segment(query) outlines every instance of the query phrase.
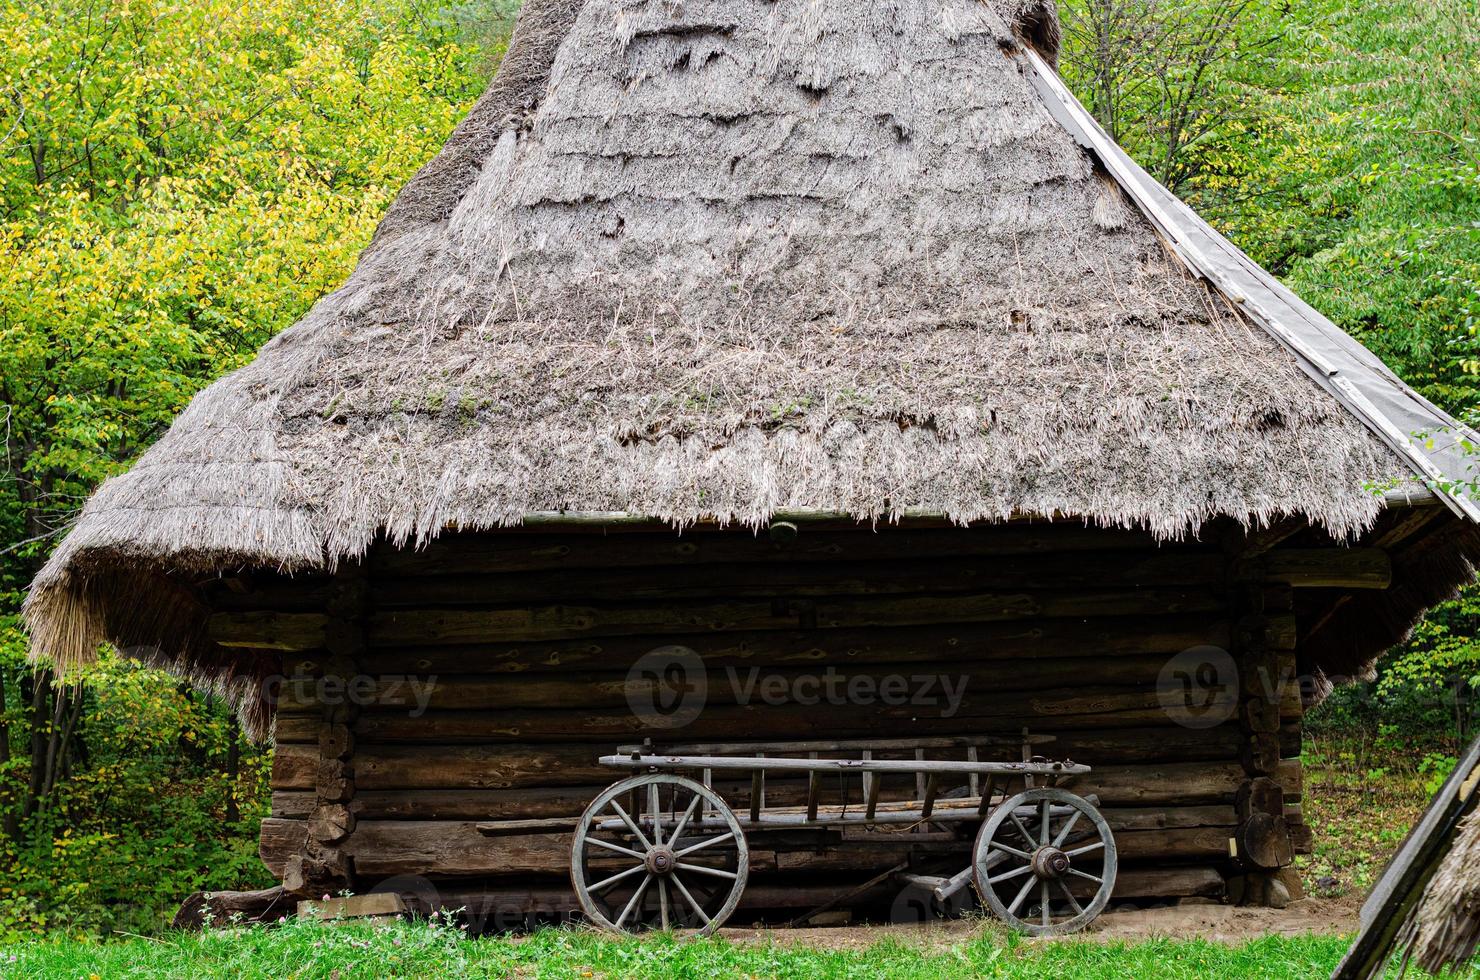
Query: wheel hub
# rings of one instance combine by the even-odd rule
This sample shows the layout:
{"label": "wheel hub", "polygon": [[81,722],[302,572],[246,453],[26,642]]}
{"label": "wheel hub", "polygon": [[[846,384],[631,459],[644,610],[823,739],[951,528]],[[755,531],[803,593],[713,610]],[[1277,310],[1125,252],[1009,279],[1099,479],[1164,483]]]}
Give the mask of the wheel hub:
{"label": "wheel hub", "polygon": [[645,856],[645,864],[650,873],[658,875],[667,875],[672,873],[677,863],[677,859],[672,849],[666,846],[659,845],[650,849]]}
{"label": "wheel hub", "polygon": [[1067,854],[1059,848],[1051,846],[1042,846],[1034,854],[1032,860],[1033,873],[1041,880],[1059,879],[1066,875],[1070,869],[1071,863]]}

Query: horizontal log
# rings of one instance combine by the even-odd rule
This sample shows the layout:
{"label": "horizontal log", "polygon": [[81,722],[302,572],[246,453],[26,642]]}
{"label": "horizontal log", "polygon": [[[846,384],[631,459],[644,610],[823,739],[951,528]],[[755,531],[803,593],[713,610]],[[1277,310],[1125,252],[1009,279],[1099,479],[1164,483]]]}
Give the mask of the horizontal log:
{"label": "horizontal log", "polygon": [[302,651],[323,649],[329,617],[321,613],[256,611],[252,612],[220,612],[208,617],[208,633],[213,641],[222,646],[236,648]]}
{"label": "horizontal log", "polygon": [[196,892],[187,897],[171,922],[171,929],[186,931],[196,931],[214,926],[269,922],[292,913],[297,901],[286,893],[280,885],[271,888],[251,891],[222,891]]}
{"label": "horizontal log", "polygon": [[620,602],[715,597],[784,597],[976,592],[995,590],[1072,590],[1120,588],[1223,586],[1229,577],[1228,560],[1220,553],[1170,550],[1140,553],[1082,552],[1021,556],[1005,562],[996,556],[910,558],[876,561],[725,564],[609,570],[566,570],[493,575],[382,577],[371,580],[371,597],[376,608],[479,606],[565,601]]}
{"label": "horizontal log", "polygon": [[[589,746],[576,745],[527,745],[498,747],[468,746],[415,747],[381,746],[363,748],[355,760],[356,794],[376,790],[512,789],[610,785],[623,775],[597,764]],[[1237,789],[1248,777],[1235,761],[1133,765],[1096,766],[1093,772],[1065,780],[1080,795],[1098,793],[1105,805],[1152,805],[1232,802]],[[280,746],[274,759],[272,789],[312,789],[318,754],[313,746]],[[1288,800],[1299,797],[1299,760],[1281,762],[1277,776]]]}
{"label": "horizontal log", "polygon": [[[832,708],[846,707],[851,697],[866,703],[887,698],[909,702],[924,711],[937,702],[944,706],[949,691],[976,698],[1003,692],[1029,692],[1155,687],[1168,658],[1152,656],[1011,662],[958,660],[952,663],[918,664],[899,669],[897,665],[864,665],[839,669],[724,668],[683,676],[684,685],[701,685],[706,705],[730,705],[760,702],[772,707],[825,699]],[[648,672],[582,672],[505,676],[455,674],[366,676],[354,695],[361,708],[455,710],[609,708],[651,703],[671,690],[670,681]],[[280,693],[280,709],[292,711],[317,707],[319,691],[307,678],[303,684],[285,683]]]}
{"label": "horizontal log", "polygon": [[372,576],[391,575],[455,576],[601,567],[617,568],[747,562],[782,563],[884,560],[978,555],[1013,556],[1063,551],[1124,551],[1156,549],[1156,541],[1146,532],[1086,527],[1081,524],[1066,523],[970,528],[911,529],[890,527],[819,530],[804,526],[794,540],[784,545],[765,535],[742,530],[626,535],[509,534],[499,533],[446,535],[419,550],[378,546],[368,558]]}
{"label": "horizontal log", "polygon": [[[365,741],[402,742],[423,739],[450,743],[571,740],[625,743],[652,737],[671,741],[740,740],[759,732],[777,738],[863,737],[886,728],[892,736],[953,735],[976,730],[1014,731],[1023,728],[1057,732],[1175,724],[1182,714],[1168,711],[1178,691],[1119,688],[1090,688],[1039,693],[977,693],[969,688],[956,700],[946,696],[916,698],[918,704],[880,703],[880,697],[862,698],[858,704],[765,704],[756,699],[745,705],[707,704],[693,720],[679,727],[659,729],[652,723],[662,717],[655,711],[637,715],[631,707],[592,708],[589,712],[549,709],[474,711],[433,711],[413,717],[414,708],[364,713],[356,723],[356,735]],[[1233,718],[1233,694],[1192,692],[1195,707],[1187,711],[1198,718],[1208,711]]]}
{"label": "horizontal log", "polygon": [[[484,836],[472,821],[362,821],[342,846],[353,858],[357,874],[373,877],[404,875],[464,877],[498,874],[558,874],[569,870],[571,838],[570,833]],[[898,835],[900,842],[841,842],[810,850],[776,851],[767,848],[764,833],[747,835],[752,849],[752,871],[873,871],[889,867],[910,849],[909,835]],[[1147,830],[1125,830],[1116,832],[1117,851],[1124,860],[1217,859],[1227,855],[1228,827],[1196,827]],[[284,867],[291,850],[281,854],[268,845],[294,847],[302,834],[298,828],[267,828],[268,823],[299,823],[265,819],[262,841],[263,860],[273,869]],[[972,842],[964,839],[953,846],[937,848],[967,856]]]}
{"label": "horizontal log", "polygon": [[[1147,616],[1224,610],[1226,602],[1212,592],[1195,590],[1147,589],[1074,593],[1016,592],[901,597],[835,597],[778,601],[753,600],[549,605],[505,609],[381,611],[371,615],[366,636],[372,647],[521,640],[537,641],[585,636],[649,635],[740,630],[782,630],[935,624],[943,622],[984,622],[1045,618],[1088,618],[1104,616]],[[240,640],[239,614],[219,614],[210,619],[211,635],[219,641]],[[252,629],[271,629],[269,620],[253,621]]]}
{"label": "horizontal log", "polygon": [[1389,554],[1377,548],[1352,548],[1332,547],[1313,549],[1276,549],[1238,564],[1235,575],[1239,578],[1278,582],[1299,588],[1387,589],[1392,583],[1392,566]]}
{"label": "horizontal log", "polygon": [[[880,664],[1119,656],[1175,653],[1200,644],[1230,649],[1229,621],[1195,615],[1105,619],[1085,621],[1064,620],[881,627],[861,629],[748,631],[672,634],[661,638],[640,636],[434,646],[408,646],[367,651],[359,662],[368,674],[516,674],[591,669],[624,671],[657,646],[674,645],[691,649],[711,668],[762,666]],[[1295,616],[1272,617],[1270,628],[1294,644]]]}

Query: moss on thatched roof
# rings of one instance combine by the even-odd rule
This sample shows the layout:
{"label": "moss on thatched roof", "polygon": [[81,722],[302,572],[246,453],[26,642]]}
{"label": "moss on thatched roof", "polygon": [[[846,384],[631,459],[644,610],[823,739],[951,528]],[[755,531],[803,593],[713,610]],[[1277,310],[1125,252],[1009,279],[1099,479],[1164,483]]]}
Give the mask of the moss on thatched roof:
{"label": "moss on thatched roof", "polygon": [[37,651],[69,661],[89,656],[101,641],[162,644],[205,675],[251,669],[196,648],[204,613],[158,583],[168,573],[241,567],[318,568],[363,552],[376,537],[421,542],[448,529],[514,525],[533,511],[623,511],[684,524],[702,519],[758,525],[779,509],[819,508],[879,520],[922,509],[965,521],[1048,514],[1181,536],[1218,514],[1255,524],[1298,513],[1342,536],[1368,527],[1382,506],[1371,485],[1411,479],[1415,466],[1318,384],[1296,356],[1215,284],[1191,271],[1112,171],[1046,105],[1022,45],[1051,61],[1057,34],[1051,5],[1038,0],[823,0],[528,0],[502,71],[442,152],[400,195],[349,281],[241,369],[203,391],[134,469],[102,486],[36,583],[27,609]]}

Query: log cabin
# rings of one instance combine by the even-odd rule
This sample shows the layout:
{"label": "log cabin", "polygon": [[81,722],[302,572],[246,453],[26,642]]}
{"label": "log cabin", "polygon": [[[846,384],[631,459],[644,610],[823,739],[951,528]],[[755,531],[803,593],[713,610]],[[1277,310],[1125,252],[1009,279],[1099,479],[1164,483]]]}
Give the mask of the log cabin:
{"label": "log cabin", "polygon": [[[426,883],[436,903],[526,913],[568,908],[568,833],[480,834],[480,821],[570,819],[615,775],[596,761],[622,744],[1046,736],[1045,753],[1092,765],[1074,789],[1096,795],[1120,843],[1119,900],[1284,900],[1292,858],[1312,845],[1301,807],[1301,718],[1335,683],[1361,674],[1431,606],[1471,579],[1479,546],[1464,429],[1203,222],[1117,148],[1057,77],[1054,6],[1033,0],[527,0],[500,71],[442,151],[401,191],[349,279],[244,367],[203,390],[132,470],[103,484],[32,586],[25,609],[35,656],[75,666],[107,643],[231,698],[250,733],[275,743],[271,816],[261,824],[261,857],[292,895]],[[898,859],[894,843],[823,835],[751,851],[753,907],[801,911],[850,895]],[[698,657],[706,703],[679,727],[632,707],[643,657],[677,647]],[[957,696],[883,697],[889,679],[942,679]],[[866,682],[840,697],[803,697],[829,676]],[[807,785],[771,784],[770,804],[798,803]],[[749,783],[719,785],[736,805],[748,804]]]}

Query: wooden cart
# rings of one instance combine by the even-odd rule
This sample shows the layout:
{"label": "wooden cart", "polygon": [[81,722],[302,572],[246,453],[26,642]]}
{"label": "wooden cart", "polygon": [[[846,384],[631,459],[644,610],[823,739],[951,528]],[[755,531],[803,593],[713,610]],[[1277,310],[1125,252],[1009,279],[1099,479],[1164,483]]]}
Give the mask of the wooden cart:
{"label": "wooden cart", "polygon": [[[1109,902],[1117,873],[1114,837],[1095,803],[1056,785],[1061,778],[1090,771],[1088,766],[1033,756],[1031,746],[1052,740],[1024,735],[1021,762],[981,761],[982,749],[1004,744],[1000,739],[984,738],[721,744],[677,747],[659,755],[649,747],[627,747],[599,762],[637,773],[611,785],[593,800],[575,827],[571,863],[572,884],[585,915],[594,923],[610,930],[693,929],[705,935],[719,928],[739,905],[749,873],[751,837],[797,837],[799,832],[871,828],[903,831],[872,836],[909,846],[924,835],[961,834],[979,823],[970,865],[950,877],[911,875],[902,864],[866,884],[876,885],[893,872],[903,882],[928,888],[942,904],[970,883],[997,918],[1034,937],[1074,932],[1092,921]],[[806,777],[805,804],[766,806],[766,775],[787,774]],[[750,777],[749,805],[738,814],[714,789],[715,773]],[[881,800],[884,780],[914,780],[909,800]],[[965,758],[926,758],[941,749]],[[850,793],[847,780],[856,772],[860,793]]]}

